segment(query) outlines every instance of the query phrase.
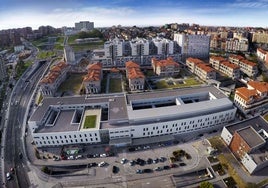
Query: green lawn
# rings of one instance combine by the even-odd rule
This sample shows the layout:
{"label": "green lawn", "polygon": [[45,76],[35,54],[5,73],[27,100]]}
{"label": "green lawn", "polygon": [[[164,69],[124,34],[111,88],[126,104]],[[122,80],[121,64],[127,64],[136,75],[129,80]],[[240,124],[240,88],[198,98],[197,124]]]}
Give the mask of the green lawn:
{"label": "green lawn", "polygon": [[29,66],[31,66],[33,62],[29,61],[25,62],[21,61],[17,63],[16,68],[16,77],[19,78]]}
{"label": "green lawn", "polygon": [[78,95],[80,92],[81,85],[83,80],[83,76],[84,78],[85,74],[71,74],[69,75],[68,75],[66,80],[59,86],[58,91],[60,92],[64,92],[69,91],[73,92],[73,93]]}
{"label": "green lawn", "polygon": [[268,121],[268,114],[267,114],[263,116],[266,121]]}
{"label": "green lawn", "polygon": [[109,93],[123,92],[122,91],[122,83],[120,78],[110,78],[109,87]]}
{"label": "green lawn", "polygon": [[92,43],[78,44],[70,44],[70,45],[73,49],[73,50],[77,52],[79,51],[88,50],[92,50],[100,48],[104,48],[103,47],[104,42],[90,42]]}
{"label": "green lawn", "polygon": [[197,85],[203,84],[202,83],[194,78],[191,77],[191,78],[184,79],[183,82],[184,83],[174,82],[172,83],[174,84],[168,84],[168,81],[164,80],[162,80],[156,83],[157,90],[158,89],[173,88],[179,88],[192,86]]}
{"label": "green lawn", "polygon": [[96,120],[97,116],[95,115],[88,115],[90,116],[86,116],[85,121],[83,127],[85,129],[95,128],[96,126]]}
{"label": "green lawn", "polygon": [[37,54],[37,58],[40,59],[45,59],[53,56],[56,55],[55,52],[51,51],[41,51]]}

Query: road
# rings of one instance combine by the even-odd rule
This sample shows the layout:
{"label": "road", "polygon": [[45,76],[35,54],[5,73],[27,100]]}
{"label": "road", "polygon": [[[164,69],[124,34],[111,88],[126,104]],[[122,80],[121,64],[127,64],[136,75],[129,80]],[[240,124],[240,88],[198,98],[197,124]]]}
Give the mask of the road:
{"label": "road", "polygon": [[[15,169],[14,174],[12,174],[12,180],[6,182],[6,187],[14,188],[17,187],[29,187],[29,183],[28,179],[27,174],[28,169],[26,164],[28,160],[23,156],[26,156],[23,149],[23,141],[25,134],[25,127],[23,126],[24,118],[27,117],[26,110],[29,103],[31,99],[32,93],[34,93],[37,84],[43,73],[47,67],[48,63],[44,63],[36,70],[31,74],[32,69],[29,70],[29,73],[26,72],[22,78],[18,80],[18,82],[13,89],[10,102],[9,107],[7,114],[8,115],[5,126],[6,128],[6,133],[4,149],[4,163],[5,161],[4,170],[4,174],[10,171],[10,167]],[[25,78],[29,76],[30,74],[30,78]],[[30,80],[29,82],[25,80]],[[20,153],[22,154],[20,157]]]}

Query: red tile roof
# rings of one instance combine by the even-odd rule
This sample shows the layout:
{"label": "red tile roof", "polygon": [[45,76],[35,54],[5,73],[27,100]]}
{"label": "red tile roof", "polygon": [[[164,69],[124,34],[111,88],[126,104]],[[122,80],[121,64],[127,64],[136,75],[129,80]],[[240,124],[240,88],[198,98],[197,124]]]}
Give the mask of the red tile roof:
{"label": "red tile roof", "polygon": [[239,62],[241,62],[248,65],[254,67],[252,66],[256,66],[256,64],[254,62],[244,59]]}
{"label": "red tile roof", "polygon": [[91,70],[91,72],[90,70],[86,76],[85,75],[83,81],[100,81],[101,79],[101,72],[97,70]]}
{"label": "red tile roof", "polygon": [[268,83],[264,82],[253,81],[249,81],[247,84],[257,90],[262,93],[267,92],[268,92]]}
{"label": "red tile roof", "polygon": [[154,58],[153,57],[152,61],[155,67],[159,67],[157,66],[161,67],[172,66],[179,67],[180,65],[176,62],[172,59],[174,58],[169,57],[165,60],[158,60]]}
{"label": "red tile roof", "polygon": [[230,61],[224,61],[220,63],[232,69],[239,69],[240,67],[239,66],[229,62]]}
{"label": "red tile roof", "polygon": [[50,84],[54,83],[57,78],[59,77],[60,73],[61,72],[49,72],[49,74],[44,77],[40,82],[41,83],[46,84]]}
{"label": "red tile roof", "polygon": [[200,63],[196,65],[198,67],[208,73],[209,72],[213,72],[216,70],[214,69],[207,64]]}
{"label": "red tile roof", "polygon": [[127,61],[125,65],[127,69],[130,68],[140,68],[139,64],[136,63],[132,61],[128,61],[128,63]]}
{"label": "red tile roof", "polygon": [[87,68],[89,70],[101,70],[102,69],[102,65],[99,61],[98,63],[89,64]]}
{"label": "red tile roof", "polygon": [[142,73],[140,69],[135,68],[131,68],[128,72],[128,78],[131,79],[145,78],[144,74]]}
{"label": "red tile roof", "polygon": [[203,61],[197,58],[194,58],[190,57],[185,60],[195,64],[201,63],[205,63]]}
{"label": "red tile roof", "polygon": [[99,62],[97,63],[95,63],[88,65],[88,74],[85,76],[84,77],[83,81],[100,81],[101,79],[102,64]]}
{"label": "red tile roof", "polygon": [[255,89],[251,90],[245,87],[241,87],[241,88],[236,89],[236,94],[240,96],[242,98],[247,102],[249,102],[250,98],[253,97],[257,97],[257,91]]}
{"label": "red tile roof", "polygon": [[215,61],[226,61],[226,59],[220,56],[212,56],[209,58]]}
{"label": "red tile roof", "polygon": [[228,57],[234,59],[235,59],[239,61],[244,60],[242,59],[246,59],[244,57],[240,55],[235,55],[233,54]]}
{"label": "red tile roof", "polygon": [[57,64],[53,66],[52,67],[50,70],[50,71],[55,72],[60,72],[65,68],[68,66],[66,62],[60,61],[62,62],[60,62]]}
{"label": "red tile roof", "polygon": [[130,79],[145,78],[144,74],[141,72],[140,67],[138,64],[132,61],[130,61],[126,62],[127,75],[128,73],[127,77]]}

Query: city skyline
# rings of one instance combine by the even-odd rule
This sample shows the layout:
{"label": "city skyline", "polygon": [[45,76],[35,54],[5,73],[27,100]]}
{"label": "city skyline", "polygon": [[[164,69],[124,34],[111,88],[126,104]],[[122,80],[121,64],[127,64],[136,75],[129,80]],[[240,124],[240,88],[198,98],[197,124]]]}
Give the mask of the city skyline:
{"label": "city skyline", "polygon": [[16,0],[4,0],[0,6],[0,29],[6,29],[24,27],[29,26],[35,29],[42,25],[50,25],[54,27],[63,27],[61,26],[73,27],[75,22],[87,20],[94,22],[96,27],[109,27],[114,25],[131,26],[157,26],[169,23],[194,23],[202,25],[215,26],[227,26],[250,27],[267,27],[266,16],[268,13],[268,0],[229,0],[225,1],[221,0],[217,2],[206,0],[201,3],[196,0],[192,0],[180,2],[173,0],[166,1],[160,0],[137,1],[133,0],[117,0],[113,1],[103,0],[96,1],[80,0],[68,0],[64,1],[56,0],[39,1],[31,0],[22,1]]}

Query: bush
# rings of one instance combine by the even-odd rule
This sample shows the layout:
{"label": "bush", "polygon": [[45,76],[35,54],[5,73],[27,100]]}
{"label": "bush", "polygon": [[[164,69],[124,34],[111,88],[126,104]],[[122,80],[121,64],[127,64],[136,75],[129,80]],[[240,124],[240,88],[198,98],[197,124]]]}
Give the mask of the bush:
{"label": "bush", "polygon": [[202,182],[200,184],[200,188],[214,188],[213,184],[207,181]]}
{"label": "bush", "polygon": [[43,166],[41,170],[43,172],[47,174],[51,174],[51,171],[47,166]]}

